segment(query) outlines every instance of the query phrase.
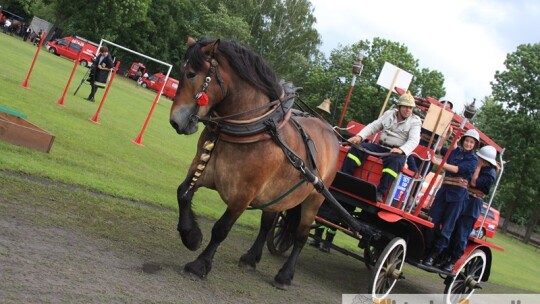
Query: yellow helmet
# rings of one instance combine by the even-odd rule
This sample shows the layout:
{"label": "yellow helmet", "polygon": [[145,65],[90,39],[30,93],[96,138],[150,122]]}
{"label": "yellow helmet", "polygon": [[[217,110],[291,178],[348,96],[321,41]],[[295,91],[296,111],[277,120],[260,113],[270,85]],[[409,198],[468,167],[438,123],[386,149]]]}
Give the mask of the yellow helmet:
{"label": "yellow helmet", "polygon": [[412,95],[410,91],[407,91],[407,92],[400,96],[397,103],[397,106],[405,106],[414,107],[416,106],[414,97]]}

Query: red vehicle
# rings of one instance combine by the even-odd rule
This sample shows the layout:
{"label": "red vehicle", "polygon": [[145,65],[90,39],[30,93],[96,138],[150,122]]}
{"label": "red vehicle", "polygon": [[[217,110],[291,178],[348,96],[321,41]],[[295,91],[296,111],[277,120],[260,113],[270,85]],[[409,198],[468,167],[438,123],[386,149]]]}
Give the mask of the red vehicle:
{"label": "red vehicle", "polygon": [[487,217],[482,227],[483,220],[486,214],[487,208],[487,204],[484,204],[480,216],[475,223],[473,233],[472,231],[472,236],[476,236],[479,238],[483,238],[484,236],[489,238],[493,238],[497,230],[500,218],[500,214],[499,211],[491,207],[489,208],[489,212],[487,212]]}
{"label": "red vehicle", "polygon": [[144,64],[139,62],[133,62],[130,67],[129,69],[124,72],[124,76],[136,80],[146,72],[147,70]]}
{"label": "red vehicle", "polygon": [[81,54],[80,64],[86,67],[91,66],[94,56],[97,52],[98,44],[77,36],[68,36],[70,37],[59,38],[49,42],[46,47],[49,53],[57,55],[66,57],[70,59],[75,60],[78,58],[79,52],[83,52]]}
{"label": "red vehicle", "polygon": [[[156,91],[159,91],[165,80],[166,75],[162,73],[156,73],[146,78],[143,78],[141,86],[145,88],[149,88]],[[176,91],[178,87],[179,81],[173,78],[169,77],[165,86],[162,94],[171,99],[176,95]]]}
{"label": "red vehicle", "polygon": [[[435,227],[429,216],[430,199],[438,189],[443,165],[435,166],[435,172],[425,177],[404,167],[397,175],[395,181],[381,202],[376,197],[376,188],[382,174],[382,160],[374,154],[366,157],[352,175],[339,171],[328,191],[321,191],[328,203],[339,216],[340,221],[321,213],[315,217],[314,229],[322,226],[338,230],[358,241],[358,248],[346,248],[328,241],[315,234],[309,236],[319,242],[325,242],[326,247],[364,262],[365,266],[372,271],[369,289],[373,302],[379,303],[388,297],[396,283],[405,278],[403,265],[407,263],[425,271],[437,274],[442,278],[445,286],[444,303],[463,303],[485,282],[489,280],[493,257],[492,250],[504,251],[504,248],[473,235],[469,237],[464,253],[454,266],[451,272],[435,267],[425,266],[422,261],[427,251],[424,232]],[[296,222],[294,218],[296,210],[291,209],[278,214],[266,239],[269,252],[276,255],[283,254],[292,247]],[[450,123],[454,136],[453,142],[449,146],[454,147],[460,137],[466,130],[474,128],[480,133],[480,142],[494,147],[499,154],[501,167],[491,197],[495,196],[498,182],[504,170],[504,163],[502,156],[504,149],[470,123],[464,117],[454,114]],[[416,106],[428,116],[439,113],[435,107],[442,108],[442,104],[430,97],[423,98],[415,98]],[[434,151],[419,144],[411,155],[420,159],[424,165],[429,165]],[[494,222],[485,222],[486,231],[495,232],[498,213],[494,209],[486,207],[488,218],[493,214]],[[340,133],[339,138],[342,143],[338,169],[347,154],[350,146],[346,141],[347,135]],[[346,128],[349,136],[357,133],[364,125],[350,121]],[[443,158],[442,165],[447,160]],[[363,252],[357,253],[360,248]]]}

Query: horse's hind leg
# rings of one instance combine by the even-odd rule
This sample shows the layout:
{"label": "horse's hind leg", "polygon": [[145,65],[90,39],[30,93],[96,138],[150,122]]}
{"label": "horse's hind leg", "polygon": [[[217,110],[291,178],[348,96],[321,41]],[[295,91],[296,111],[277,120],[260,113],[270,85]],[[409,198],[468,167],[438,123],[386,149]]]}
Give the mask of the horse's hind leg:
{"label": "horse's hind leg", "polygon": [[263,250],[267,235],[272,226],[277,213],[273,212],[263,212],[261,216],[261,222],[259,232],[255,241],[251,247],[246,254],[242,255],[239,262],[239,266],[246,266],[255,269],[257,264],[261,259]]}
{"label": "horse's hind leg", "polygon": [[188,188],[191,181],[189,174],[188,177],[177,189],[177,197],[179,208],[179,220],[177,228],[180,234],[181,239],[184,245],[190,250],[195,251],[200,247],[202,240],[202,233],[195,220],[195,216],[191,207],[194,190]]}
{"label": "horse's hind leg", "polygon": [[198,256],[196,260],[185,265],[184,270],[201,278],[204,278],[210,272],[212,265],[212,261],[216,251],[220,244],[227,236],[231,228],[242,212],[234,212],[228,208],[221,218],[215,223],[212,229],[211,238],[209,243],[202,253]]}
{"label": "horse's hind leg", "polygon": [[[301,206],[301,214],[297,228],[294,234],[294,239],[293,248],[288,258],[274,279],[274,287],[281,289],[287,289],[293,279],[298,258],[307,240],[310,228],[313,222],[316,213],[320,204],[324,198],[316,193],[315,201],[310,204],[306,204],[306,200]],[[310,202],[314,197],[306,199]]]}

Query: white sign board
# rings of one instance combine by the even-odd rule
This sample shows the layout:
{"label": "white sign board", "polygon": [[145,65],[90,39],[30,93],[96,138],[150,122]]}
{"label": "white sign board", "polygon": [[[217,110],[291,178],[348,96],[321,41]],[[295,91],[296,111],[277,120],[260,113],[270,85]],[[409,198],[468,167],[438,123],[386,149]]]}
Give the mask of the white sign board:
{"label": "white sign board", "polygon": [[412,81],[413,75],[408,72],[401,69],[387,62],[386,61],[376,83],[383,87],[396,93],[395,88],[396,87],[400,88],[406,91]]}

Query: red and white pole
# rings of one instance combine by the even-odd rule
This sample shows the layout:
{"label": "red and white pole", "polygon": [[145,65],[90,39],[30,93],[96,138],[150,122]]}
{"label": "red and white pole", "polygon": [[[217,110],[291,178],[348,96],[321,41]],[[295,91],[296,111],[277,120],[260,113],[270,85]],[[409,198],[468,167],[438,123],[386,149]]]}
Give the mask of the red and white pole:
{"label": "red and white pole", "polygon": [[110,79],[108,83],[103,96],[97,110],[95,114],[90,120],[91,121],[97,124],[99,123],[99,117],[103,106],[109,91],[120,65],[120,61],[117,61]]}
{"label": "red and white pole", "polygon": [[22,85],[23,88],[27,89],[29,88],[28,86],[29,80],[31,75],[39,53],[46,36],[46,32],[43,32],[38,46],[35,54],[30,68],[25,80],[24,81]]}

